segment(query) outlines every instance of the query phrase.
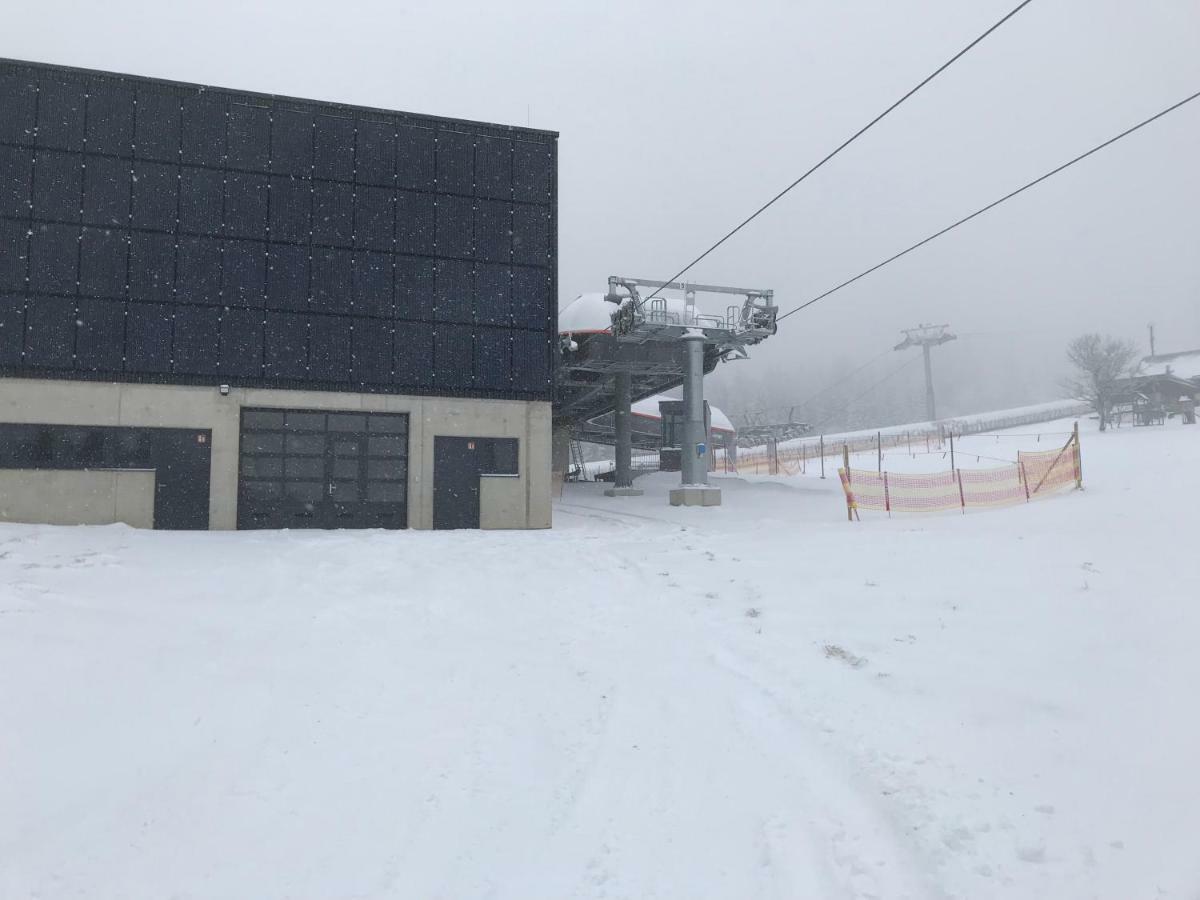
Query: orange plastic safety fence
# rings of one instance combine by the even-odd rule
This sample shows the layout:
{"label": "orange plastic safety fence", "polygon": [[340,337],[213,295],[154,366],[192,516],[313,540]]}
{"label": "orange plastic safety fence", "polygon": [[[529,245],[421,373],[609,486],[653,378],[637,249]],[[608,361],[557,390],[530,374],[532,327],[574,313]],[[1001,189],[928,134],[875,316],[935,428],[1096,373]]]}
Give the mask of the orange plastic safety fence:
{"label": "orange plastic safety fence", "polygon": [[1031,494],[1033,498],[1070,486],[1075,486],[1079,481],[1079,447],[1073,444],[1062,451],[1018,452],[1019,465],[1023,466]]}
{"label": "orange plastic safety fence", "polygon": [[848,504],[852,509],[894,512],[927,512],[957,509],[997,507],[1034,500],[1078,484],[1080,479],[1078,446],[1073,442],[1063,449],[1031,453],[1019,452],[1017,464],[988,469],[965,469],[923,474],[894,473],[855,469],[838,471]]}
{"label": "orange plastic safety fence", "polygon": [[961,507],[962,503],[957,479],[953,472],[914,474],[881,473],[871,470],[851,469],[848,478],[844,469],[839,469],[843,487],[857,509],[906,512],[935,511]]}

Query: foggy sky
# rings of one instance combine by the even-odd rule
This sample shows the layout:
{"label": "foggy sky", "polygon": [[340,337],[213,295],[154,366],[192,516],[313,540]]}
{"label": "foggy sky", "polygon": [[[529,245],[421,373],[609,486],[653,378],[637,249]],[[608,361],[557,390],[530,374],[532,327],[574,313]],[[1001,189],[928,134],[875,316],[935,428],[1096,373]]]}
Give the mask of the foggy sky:
{"label": "foggy sky", "polygon": [[[486,2],[161,2],[5,2],[2,56],[560,131],[559,299],[603,289],[608,274],[665,279],[1016,4],[1015,0],[895,2]],[[938,350],[938,377],[954,405],[1032,401],[1055,397],[1064,342],[1081,331],[1104,330],[1145,343],[1147,322],[1156,322],[1159,352],[1200,347],[1200,106],[1200,100],[1060,176],[794,317],[748,361],[722,368],[711,382],[715,397],[766,378],[775,398],[804,398],[832,373],[856,367],[899,341],[899,329],[925,321],[947,322],[964,337]],[[1200,5],[1191,0],[1036,0],[991,37],[690,274],[696,280],[773,288],[783,310],[800,303],[1200,88]],[[895,354],[864,375],[879,374],[904,360]],[[902,373],[919,391],[920,365]]]}

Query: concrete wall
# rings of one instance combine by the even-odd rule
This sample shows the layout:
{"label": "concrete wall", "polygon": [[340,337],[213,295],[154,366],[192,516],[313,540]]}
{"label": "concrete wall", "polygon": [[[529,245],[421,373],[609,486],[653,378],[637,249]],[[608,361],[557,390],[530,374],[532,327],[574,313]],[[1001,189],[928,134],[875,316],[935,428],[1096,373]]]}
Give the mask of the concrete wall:
{"label": "concrete wall", "polygon": [[484,529],[501,529],[514,527],[511,523],[519,519],[524,501],[525,487],[523,477],[508,475],[483,475],[480,480],[480,527]]}
{"label": "concrete wall", "polygon": [[539,402],[239,388],[222,397],[217,388],[57,380],[0,378],[0,422],[198,428],[212,430],[210,508],[210,528],[231,530],[236,524],[240,413],[242,406],[308,409],[355,410],[409,414],[409,455],[408,514],[410,528],[432,528],[433,518],[434,436],[518,437],[521,503],[505,505],[511,518],[491,527],[544,528],[551,525],[551,410],[549,402]]}
{"label": "concrete wall", "polygon": [[52,470],[0,469],[0,520],[59,525],[83,525],[121,522],[135,527],[152,528],[154,515],[155,475],[152,470]]}

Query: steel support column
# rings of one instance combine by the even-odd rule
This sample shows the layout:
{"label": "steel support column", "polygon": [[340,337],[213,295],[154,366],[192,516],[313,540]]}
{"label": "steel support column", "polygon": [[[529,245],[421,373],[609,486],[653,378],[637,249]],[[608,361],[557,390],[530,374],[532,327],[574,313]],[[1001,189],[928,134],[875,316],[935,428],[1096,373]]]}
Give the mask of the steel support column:
{"label": "steel support column", "polygon": [[708,484],[708,461],[711,450],[708,446],[703,387],[705,336],[700,330],[690,330],[682,336],[686,356],[683,390],[684,420],[682,424],[681,457],[681,486],[669,492],[671,505],[700,506],[720,505],[720,490]]}
{"label": "steel support column", "polygon": [[687,485],[707,485],[707,437],[705,427],[703,383],[703,372],[705,339],[702,333],[688,333],[683,338],[686,351],[686,363],[683,390],[684,421],[681,460],[682,484]]}
{"label": "steel support column", "polygon": [[632,375],[627,369],[616,373],[613,379],[613,395],[615,446],[615,461],[614,486],[604,492],[608,496],[638,496],[642,494],[641,490],[633,487],[632,454],[632,415],[631,411],[632,391]]}
{"label": "steel support column", "polygon": [[905,340],[893,348],[898,351],[919,345],[922,349],[926,390],[926,413],[928,421],[936,421],[936,409],[931,360],[931,348],[956,339],[955,335],[947,332],[947,325],[931,325],[925,324],[912,329],[904,329]]}
{"label": "steel support column", "polygon": [[923,342],[922,346],[924,359],[924,370],[926,386],[926,399],[927,421],[932,422],[936,421],[936,407],[931,362],[931,345]]}
{"label": "steel support column", "polygon": [[633,483],[632,466],[632,438],[631,397],[632,379],[630,371],[617,372],[614,379],[615,441],[615,488],[631,488]]}

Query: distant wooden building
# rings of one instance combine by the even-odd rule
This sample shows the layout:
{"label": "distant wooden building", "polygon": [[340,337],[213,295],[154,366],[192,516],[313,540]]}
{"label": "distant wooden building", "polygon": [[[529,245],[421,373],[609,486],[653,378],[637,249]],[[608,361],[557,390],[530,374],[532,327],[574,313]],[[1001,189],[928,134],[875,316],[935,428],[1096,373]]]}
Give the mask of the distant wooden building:
{"label": "distant wooden building", "polygon": [[1136,373],[1128,379],[1126,401],[1135,425],[1163,424],[1168,417],[1178,415],[1188,424],[1196,424],[1196,405],[1200,399],[1200,349],[1175,353],[1154,355],[1143,358]]}

